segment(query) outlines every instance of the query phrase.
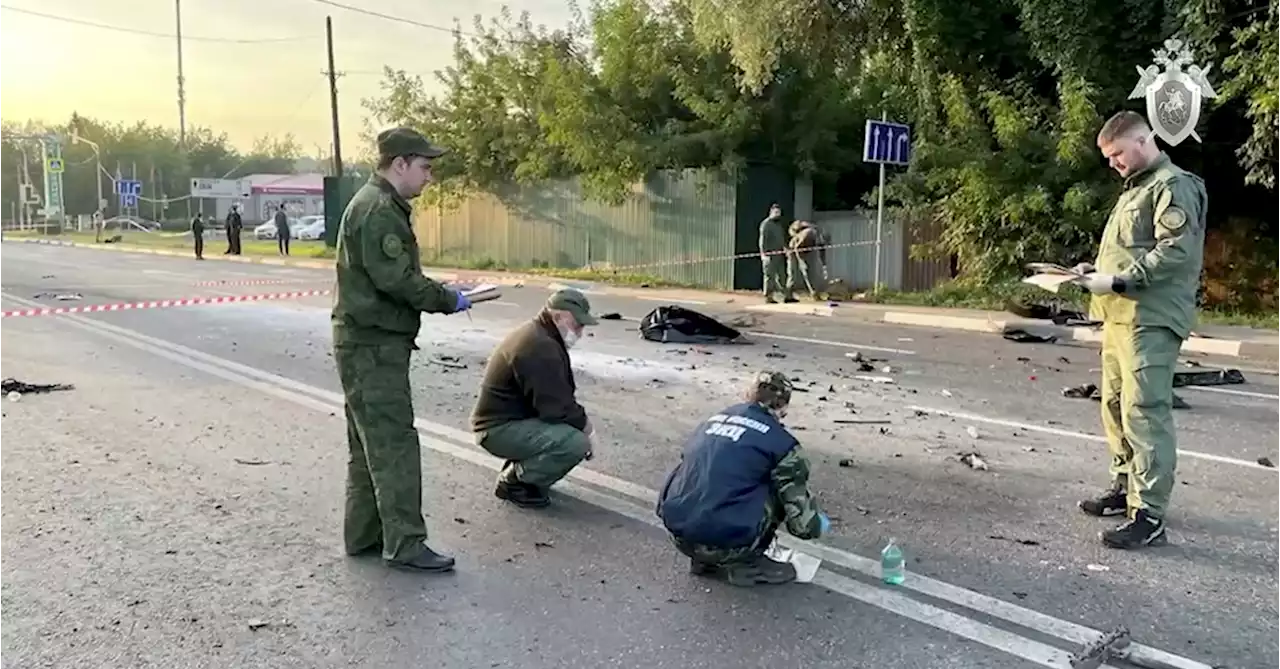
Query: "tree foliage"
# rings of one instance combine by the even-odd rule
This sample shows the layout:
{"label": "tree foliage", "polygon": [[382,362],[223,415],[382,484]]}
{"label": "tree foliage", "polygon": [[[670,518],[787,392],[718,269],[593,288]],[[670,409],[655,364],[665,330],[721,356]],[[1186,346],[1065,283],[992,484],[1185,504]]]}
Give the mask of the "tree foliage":
{"label": "tree foliage", "polygon": [[[62,135],[64,205],[68,214],[91,214],[97,209],[97,186],[94,179],[97,168],[94,151],[88,142],[72,142],[73,129],[81,137],[98,145],[103,168],[110,176],[143,181],[143,196],[149,199],[178,198],[189,194],[191,177],[234,178],[256,173],[293,173],[296,160],[301,157],[300,147],[291,135],[280,137],[264,136],[255,141],[250,151],[243,153],[230,146],[226,136],[200,126],[187,129],[185,151],[179,148],[177,130],[141,122],[131,125],[105,123],[74,113],[66,123],[54,124],[32,121],[21,123],[5,122],[0,130],[0,170],[6,177],[0,181],[0,199],[7,204],[18,200],[18,175],[22,170],[24,148],[28,156],[27,171],[40,191],[44,173],[38,144],[20,138],[51,134]],[[139,208],[143,216],[173,217],[186,215],[186,207],[164,211],[161,205],[144,204]],[[109,202],[108,213],[114,213],[116,205],[109,176],[101,175],[104,198]]]}
{"label": "tree foliage", "polygon": [[458,188],[490,188],[501,184],[577,175],[595,198],[615,202],[645,173],[656,168],[772,164],[813,178],[824,198],[850,203],[871,195],[871,171],[860,162],[863,123],[883,113],[913,125],[916,149],[911,167],[892,176],[886,199],[907,214],[942,222],[943,235],[926,252],[958,256],[963,273],[981,283],[1007,278],[1029,259],[1087,259],[1120,183],[1098,156],[1094,138],[1103,119],[1122,108],[1143,109],[1142,100],[1129,100],[1137,66],[1151,64],[1154,50],[1171,36],[1183,36],[1195,50],[1198,63],[1211,63],[1219,96],[1204,109],[1204,146],[1188,142],[1170,151],[1177,162],[1208,177],[1216,222],[1264,215],[1262,229],[1275,230],[1275,166],[1277,108],[1276,1],[1208,0],[980,0],[963,4],[944,0],[690,0],[599,0],[562,30],[548,30],[506,13],[486,24],[477,19],[472,35],[456,34],[455,64],[438,74],[442,92],[429,96],[421,80],[388,70],[382,96],[365,103],[381,123],[414,124],[453,150],[439,173]]}

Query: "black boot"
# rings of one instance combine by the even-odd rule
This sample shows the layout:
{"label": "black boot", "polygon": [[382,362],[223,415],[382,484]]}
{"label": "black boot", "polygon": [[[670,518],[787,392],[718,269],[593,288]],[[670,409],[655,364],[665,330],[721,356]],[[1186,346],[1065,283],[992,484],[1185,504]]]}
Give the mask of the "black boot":
{"label": "black boot", "polygon": [[397,568],[408,570],[427,572],[445,572],[453,570],[455,563],[454,558],[442,555],[423,545],[421,551],[412,558],[402,561],[388,561],[388,565]]}
{"label": "black boot", "polygon": [[1123,476],[1116,479],[1112,487],[1095,498],[1083,500],[1078,503],[1079,508],[1087,514],[1097,517],[1106,517],[1127,514],[1127,479]]}
{"label": "black boot", "polygon": [[504,480],[500,480],[495,489],[495,496],[499,498],[524,508],[545,508],[551,503],[547,494],[538,487],[517,481],[511,482]]}
{"label": "black boot", "polygon": [[725,570],[728,582],[734,586],[748,587],[756,585],[777,584],[783,584],[795,581],[797,576],[794,566],[789,563],[777,562],[762,555],[758,555],[750,560],[727,566]]}
{"label": "black boot", "polygon": [[1100,533],[1100,538],[1104,545],[1112,548],[1123,549],[1131,549],[1153,545],[1160,545],[1167,542],[1166,528],[1162,519],[1149,514],[1145,509],[1137,509],[1134,513],[1131,520],[1113,530],[1104,531]]}
{"label": "black boot", "polygon": [[701,561],[695,558],[691,558],[690,567],[690,573],[694,575],[707,576],[711,576],[719,574],[721,570],[718,566]]}

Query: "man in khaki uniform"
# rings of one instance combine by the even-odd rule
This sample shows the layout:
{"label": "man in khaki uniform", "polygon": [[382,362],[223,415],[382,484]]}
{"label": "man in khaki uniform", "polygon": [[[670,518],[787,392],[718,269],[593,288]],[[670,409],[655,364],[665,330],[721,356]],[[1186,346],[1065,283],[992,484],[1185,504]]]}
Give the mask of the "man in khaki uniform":
{"label": "man in khaki uniform", "polygon": [[783,301],[787,303],[797,302],[792,293],[792,287],[787,276],[791,253],[787,247],[788,242],[787,225],[783,222],[781,206],[773,204],[770,208],[768,217],[760,223],[758,244],[763,270],[763,292],[767,303],[776,303],[775,294],[782,293]]}
{"label": "man in khaki uniform", "polygon": [[427,532],[422,512],[420,444],[414,422],[409,373],[410,359],[421,323],[421,313],[458,313],[471,307],[467,297],[423,275],[417,242],[411,226],[411,199],[419,195],[431,179],[431,161],[445,153],[411,128],[393,128],[377,135],[379,162],[375,174],[356,192],[341,217],[337,243],[335,298],[331,316],[335,361],[343,390],[349,452],[347,474],[344,535],[346,550],[351,556],[378,552],[390,566],[428,572],[451,571],[455,559],[437,553],[425,544]]}
{"label": "man in khaki uniform", "polygon": [[1207,207],[1207,193],[1202,179],[1173,165],[1156,144],[1150,127],[1142,116],[1128,111],[1116,114],[1102,127],[1096,143],[1112,167],[1125,179],[1124,188],[1106,224],[1095,263],[1076,267],[1087,275],[1079,283],[1091,293],[1090,316],[1103,322],[1102,369],[1102,420],[1111,459],[1112,486],[1098,498],[1082,501],[1079,508],[1094,516],[1128,515],[1127,523],[1100,534],[1104,545],[1125,550],[1165,541],[1165,515],[1173,486],[1177,453],[1172,410],[1174,373],[1182,342],[1189,336],[1195,318],[1196,295],[1202,269]]}

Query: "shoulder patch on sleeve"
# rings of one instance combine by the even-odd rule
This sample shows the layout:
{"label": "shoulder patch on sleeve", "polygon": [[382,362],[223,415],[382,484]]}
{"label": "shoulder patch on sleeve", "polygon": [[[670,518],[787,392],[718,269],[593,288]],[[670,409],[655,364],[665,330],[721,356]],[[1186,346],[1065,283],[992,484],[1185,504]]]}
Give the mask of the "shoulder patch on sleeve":
{"label": "shoulder patch on sleeve", "polygon": [[1162,226],[1172,230],[1179,230],[1186,224],[1188,218],[1184,210],[1175,206],[1168,206],[1160,216],[1159,222]]}
{"label": "shoulder patch on sleeve", "polygon": [[382,238],[381,245],[382,251],[388,258],[393,259],[400,257],[404,251],[402,242],[398,236],[392,233],[388,233]]}

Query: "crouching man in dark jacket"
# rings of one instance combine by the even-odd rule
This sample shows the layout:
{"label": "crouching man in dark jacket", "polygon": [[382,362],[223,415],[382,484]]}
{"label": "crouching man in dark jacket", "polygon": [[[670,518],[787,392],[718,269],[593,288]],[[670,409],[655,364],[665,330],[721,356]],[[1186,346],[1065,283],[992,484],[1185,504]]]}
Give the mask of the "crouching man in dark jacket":
{"label": "crouching man in dark jacket", "polygon": [[510,333],[489,358],[471,420],[478,444],[490,453],[507,461],[498,478],[495,496],[523,507],[546,507],[549,503],[547,490],[592,453],[592,427],[583,407],[576,400],[576,388],[568,351],[583,335],[584,326],[597,324],[586,298],[580,291],[565,289],[553,293],[537,316]]}
{"label": "crouching man in dark jacket", "polygon": [[701,423],[688,441],[680,462],[667,478],[656,509],[678,550],[691,559],[691,573],[722,576],[736,586],[793,582],[797,576],[792,564],[775,562],[764,555],[780,526],[798,538],[813,539],[828,531],[831,524],[808,489],[809,465],[796,438],[781,423],[791,400],[792,384],[779,372],[763,372],[754,378],[746,393],[745,402],[730,407]]}

